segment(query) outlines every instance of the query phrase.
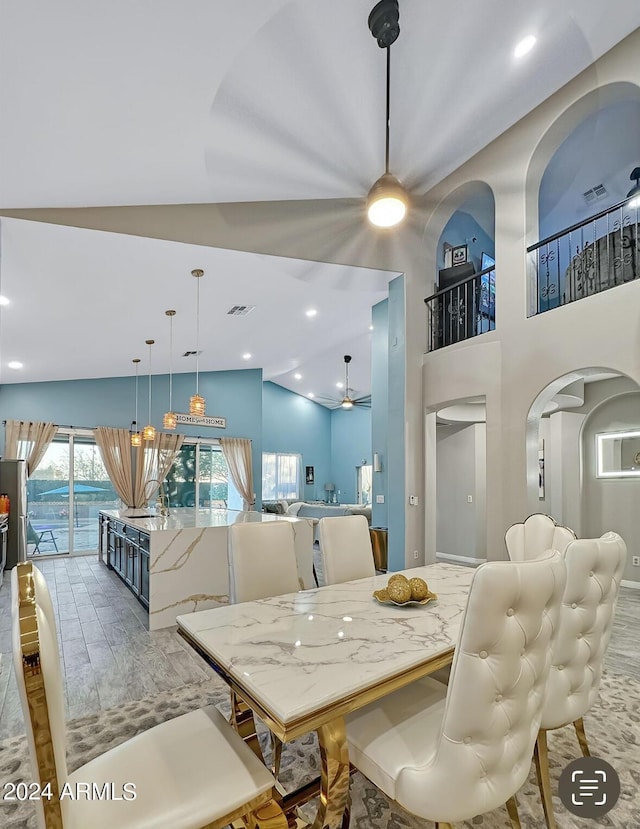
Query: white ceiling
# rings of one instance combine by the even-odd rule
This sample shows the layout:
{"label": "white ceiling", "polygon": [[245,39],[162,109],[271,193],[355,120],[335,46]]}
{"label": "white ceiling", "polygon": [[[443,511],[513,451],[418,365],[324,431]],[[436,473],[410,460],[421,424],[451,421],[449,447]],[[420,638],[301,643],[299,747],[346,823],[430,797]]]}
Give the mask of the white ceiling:
{"label": "white ceiling", "polygon": [[[121,0],[88,4],[83,0],[0,0],[0,209],[363,197],[382,171],[384,156],[384,56],[367,29],[367,16],[375,0],[234,0]],[[160,340],[168,335],[163,310],[176,307],[176,351],[195,347],[187,332],[196,305],[190,269],[204,267],[203,299],[212,329],[203,333],[201,369],[245,368],[241,353],[250,350],[268,378],[293,389],[290,373],[297,366],[318,393],[331,393],[342,372],[342,354],[353,353],[351,384],[360,392],[369,391],[368,326],[371,305],[384,297],[391,274],[310,263],[4,219],[1,291],[13,300],[2,312],[2,382],[124,374],[145,337],[160,341],[153,370],[165,371]],[[400,0],[401,36],[392,49],[391,168],[417,194],[425,191],[640,25],[638,0],[553,0],[431,1]],[[520,62],[512,58],[514,44],[531,32],[539,38],[535,49]],[[245,319],[222,318],[226,305],[256,303],[256,310]],[[8,375],[8,359],[21,359],[26,370]],[[312,322],[302,312],[310,303],[320,310]]]}

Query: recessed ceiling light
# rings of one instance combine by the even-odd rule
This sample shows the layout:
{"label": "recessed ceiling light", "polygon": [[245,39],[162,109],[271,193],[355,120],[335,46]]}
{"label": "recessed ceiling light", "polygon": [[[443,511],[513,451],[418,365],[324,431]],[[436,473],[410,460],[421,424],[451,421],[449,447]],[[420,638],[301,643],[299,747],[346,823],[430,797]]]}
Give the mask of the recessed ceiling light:
{"label": "recessed ceiling light", "polygon": [[0,295],[0,306],[5,306],[9,304],[10,304],[10,300],[5,296],[4,295]]}
{"label": "recessed ceiling light", "polygon": [[297,380],[301,380],[302,378],[302,374],[298,373],[296,373],[295,372],[294,377]]}
{"label": "recessed ceiling light", "polygon": [[370,325],[369,328],[370,331],[373,331],[374,330],[374,326],[372,325]]}
{"label": "recessed ceiling light", "polygon": [[514,56],[517,58],[523,57],[526,54],[533,48],[537,40],[536,36],[530,35],[520,41],[515,48],[514,52]]}
{"label": "recessed ceiling light", "polygon": [[11,369],[18,370],[23,368],[23,364],[21,362],[17,361],[10,361],[7,366]]}
{"label": "recessed ceiling light", "polygon": [[252,357],[251,353],[246,353],[242,355],[242,357],[244,360],[248,360]]}
{"label": "recessed ceiling light", "polygon": [[310,309],[309,309],[305,312],[307,317],[311,318],[316,316],[317,314],[317,310],[313,308],[312,308]]}
{"label": "recessed ceiling light", "polygon": [[314,393],[310,392],[306,395],[310,398],[314,398],[315,397]]}
{"label": "recessed ceiling light", "polygon": [[336,387],[339,389],[345,388],[344,387],[344,383],[340,381],[336,383]]}

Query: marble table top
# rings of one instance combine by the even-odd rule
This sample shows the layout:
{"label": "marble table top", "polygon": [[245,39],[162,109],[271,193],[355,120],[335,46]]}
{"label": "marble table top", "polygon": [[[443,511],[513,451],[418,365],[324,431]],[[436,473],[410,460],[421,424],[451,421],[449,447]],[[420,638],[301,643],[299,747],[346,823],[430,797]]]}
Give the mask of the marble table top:
{"label": "marble table top", "polygon": [[137,517],[127,514],[129,510],[101,510],[102,514],[121,521],[133,527],[146,532],[157,531],[172,531],[185,529],[211,527],[228,527],[235,523],[258,522],[267,522],[277,520],[284,520],[295,522],[302,520],[292,516],[271,514],[254,511],[240,511],[221,508],[171,508],[169,516],[143,515],[144,510],[136,511],[141,514]]}
{"label": "marble table top", "polygon": [[430,589],[438,594],[438,600],[425,605],[397,606],[381,605],[372,596],[373,591],[385,587],[389,576],[382,575],[276,597],[177,616],[177,624],[228,676],[269,714],[285,727],[312,714],[363,692],[448,652],[456,645],[461,620],[475,570],[444,562],[403,571],[408,577],[419,576],[427,581]]}

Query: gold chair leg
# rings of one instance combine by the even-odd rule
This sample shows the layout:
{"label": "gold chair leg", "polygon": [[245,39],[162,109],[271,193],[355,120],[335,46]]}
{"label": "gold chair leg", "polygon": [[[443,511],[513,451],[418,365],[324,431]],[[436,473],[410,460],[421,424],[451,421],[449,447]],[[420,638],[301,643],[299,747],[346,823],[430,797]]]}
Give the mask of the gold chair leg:
{"label": "gold chair leg", "polygon": [[583,756],[587,757],[591,756],[585,732],[583,720],[584,719],[580,718],[573,723]]}
{"label": "gold chair leg", "polygon": [[534,750],[534,757],[538,782],[542,804],[545,817],[546,826],[550,829],[556,829],[555,817],[553,810],[547,746],[546,731],[541,729],[538,734]]}
{"label": "gold chair leg", "polygon": [[255,722],[253,711],[238,696],[232,689],[231,694],[231,713],[230,722],[233,727],[264,765],[264,759],[257,735]]}
{"label": "gold chair leg", "polygon": [[245,819],[245,825],[250,829],[287,829],[288,825],[287,820],[279,805],[274,800],[270,800],[269,802],[251,812]]}
{"label": "gold chair leg", "polygon": [[453,825],[451,823],[445,822],[436,822],[435,825],[435,829],[453,829]]}
{"label": "gold chair leg", "polygon": [[513,829],[521,829],[521,827],[516,800],[514,796],[509,799],[506,804],[507,809],[511,822]]}

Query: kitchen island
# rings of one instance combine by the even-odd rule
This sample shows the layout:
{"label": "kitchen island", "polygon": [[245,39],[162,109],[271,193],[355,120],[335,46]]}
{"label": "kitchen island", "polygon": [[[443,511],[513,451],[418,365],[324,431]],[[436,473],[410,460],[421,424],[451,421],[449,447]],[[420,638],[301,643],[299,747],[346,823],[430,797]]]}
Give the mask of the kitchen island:
{"label": "kitchen island", "polygon": [[153,630],[175,625],[177,615],[224,605],[230,603],[230,588],[228,558],[228,529],[233,523],[287,521],[293,525],[300,589],[316,587],[313,572],[313,521],[291,516],[218,509],[175,508],[168,516],[148,516],[132,517],[124,510],[100,511],[99,558],[108,567],[114,570],[149,612],[149,629]]}

